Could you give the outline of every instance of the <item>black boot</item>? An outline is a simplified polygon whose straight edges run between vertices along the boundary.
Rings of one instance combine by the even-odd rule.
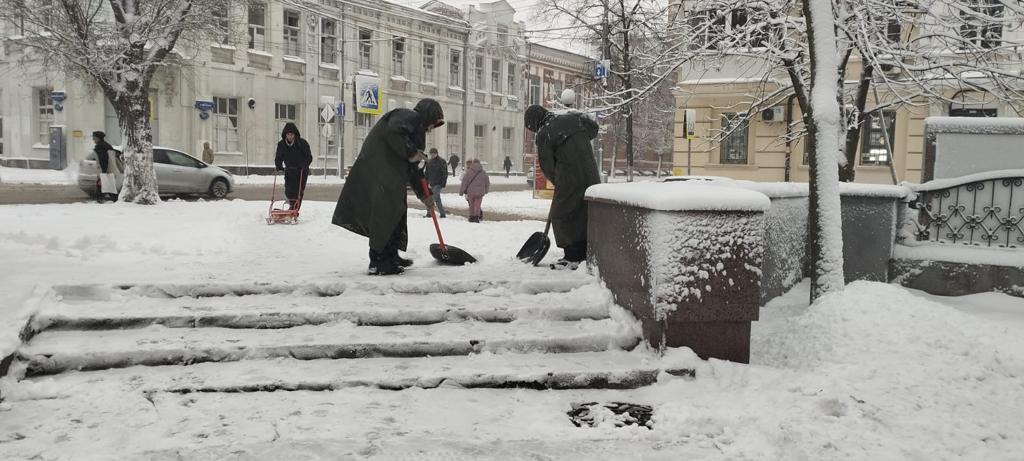
[[[368,275],[395,275],[403,273],[405,269],[393,258],[397,258],[397,254],[379,253],[371,249],[370,252],[370,263],[368,269]]]
[[[392,258],[396,265],[400,267],[405,268],[412,266],[414,263],[414,261],[410,259],[404,258],[395,253]]]

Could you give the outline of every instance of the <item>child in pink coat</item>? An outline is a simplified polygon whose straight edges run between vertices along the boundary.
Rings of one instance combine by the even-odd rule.
[[[474,159],[467,162],[461,184],[460,195],[465,195],[469,204],[470,210],[470,214],[469,221],[479,223],[482,219],[482,213],[481,206],[483,197],[488,193],[490,184],[488,175],[483,169],[479,159]]]

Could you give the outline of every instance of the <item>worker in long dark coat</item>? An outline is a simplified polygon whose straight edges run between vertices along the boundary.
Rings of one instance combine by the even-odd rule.
[[[346,180],[333,216],[333,223],[357,234],[369,237],[369,273],[373,275],[399,274],[413,262],[399,256],[398,251],[406,251],[408,242],[406,186],[410,186],[420,200],[430,209],[434,206],[432,196],[420,186],[424,175],[419,163],[426,159],[423,153],[427,132],[444,124],[443,112],[439,103],[432,99],[423,99],[412,109],[395,109],[382,116],[368,134]]]
[[[564,257],[551,265],[552,269],[575,269],[586,258],[587,244],[587,207],[584,198],[587,187],[601,182],[590,141],[597,136],[598,126],[594,121],[582,113],[572,112],[556,116],[539,105],[532,105],[525,110],[525,127],[534,133],[541,170],[545,176],[555,187],[551,211],[551,224],[554,229],[556,245],[564,250]]]
[[[281,139],[278,143],[275,155],[275,166],[278,171],[284,170],[285,186],[285,195],[288,200],[288,205],[290,209],[297,207],[304,192],[309,173],[309,168],[313,160],[308,142],[302,138],[296,125],[289,121],[282,130]]]

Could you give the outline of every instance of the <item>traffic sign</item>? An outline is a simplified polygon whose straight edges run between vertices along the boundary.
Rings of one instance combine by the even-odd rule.
[[[611,66],[610,60],[600,60],[596,61],[594,71],[594,78],[607,78],[609,75],[610,66]]]
[[[344,118],[345,116],[345,103],[340,101],[337,105],[335,113],[337,117]]]
[[[330,138],[333,134],[333,125],[329,124],[330,123],[326,123],[321,126],[321,133],[322,137],[326,138]]]
[[[686,137],[688,140],[692,140],[696,138],[695,133],[696,113],[695,109],[685,109],[684,114],[684,121],[686,133]]]
[[[335,115],[335,111],[334,107],[330,104],[325,104],[321,112],[320,111],[321,118],[323,122],[327,123],[332,121]]]

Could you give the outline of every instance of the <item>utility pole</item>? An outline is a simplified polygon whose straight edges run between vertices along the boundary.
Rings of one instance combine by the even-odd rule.
[[[345,32],[345,3],[339,4],[340,10],[339,18],[340,38],[341,36],[339,57],[341,62],[339,81],[340,86],[339,97],[341,106],[343,109],[342,113],[336,115],[339,123],[338,144],[338,174],[339,178],[345,178],[345,118],[348,111],[347,102],[347,94],[345,87],[347,83],[345,50],[347,42]]]
[[[606,5],[604,9],[602,47],[602,60],[608,60],[610,65],[611,45],[609,34],[610,33],[608,17],[608,9]],[[602,134],[600,139],[599,150],[600,161],[599,166],[599,171],[603,171],[604,153],[604,134]],[[609,176],[615,177],[614,164],[614,155],[609,168]],[[606,90],[607,84],[607,78],[602,78],[602,85]],[[610,76],[611,66],[609,65],[605,72]],[[614,135],[612,138],[613,142],[617,142]],[[607,126],[603,129],[607,133]],[[605,177],[604,182],[607,182],[607,177]],[[605,117],[607,121],[611,117]]]

